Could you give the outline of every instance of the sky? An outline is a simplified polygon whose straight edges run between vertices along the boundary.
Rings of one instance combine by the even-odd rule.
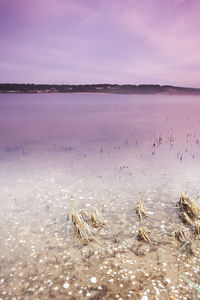
[[[130,84],[168,84],[182,86],[200,87],[200,0],[0,0],[0,82],[34,83],[78,84],[107,83]]]

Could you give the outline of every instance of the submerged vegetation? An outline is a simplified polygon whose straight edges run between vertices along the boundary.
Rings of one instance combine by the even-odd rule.
[[[144,203],[143,196],[142,198],[137,204],[135,209],[136,211],[136,213],[139,217],[141,221],[143,218],[143,217],[147,217],[148,215],[147,211],[144,205]]]
[[[93,234],[91,230],[91,229],[86,221],[84,221],[83,217],[76,211],[75,210],[72,214],[72,221],[74,225],[74,227],[75,237],[79,237],[85,242],[89,242],[95,239]]]
[[[190,199],[186,193],[185,193],[183,194],[182,194],[177,204],[179,211],[180,218],[184,221],[183,222],[189,225],[194,229],[197,234],[199,234],[200,230],[200,209],[197,203],[197,198],[198,200],[199,196],[195,199],[194,200]]]
[[[200,250],[196,245],[194,241],[192,240],[190,231],[189,229],[182,226],[179,229],[173,233],[173,241],[176,247],[177,246],[179,248],[178,253],[181,253],[184,249],[188,255],[192,254],[198,256],[200,255]]]
[[[104,220],[102,215],[99,210],[95,207],[92,210],[92,214],[90,218],[90,220],[93,226],[97,228],[104,226],[106,223],[106,221]]]
[[[179,248],[178,253],[183,252],[181,251],[186,250],[187,254],[193,254],[199,256],[200,254],[200,250],[196,244],[194,240],[197,237],[198,240],[199,226],[197,222],[199,222],[200,214],[200,209],[196,202],[198,198],[198,196],[195,200],[191,200],[185,193],[180,196],[180,200],[176,203],[179,209],[179,214],[184,223],[191,226],[194,230],[191,232],[189,228],[182,225],[176,230],[172,233],[173,241],[174,245]],[[76,206],[76,209],[74,199],[73,201],[71,219],[74,226],[75,238],[79,237],[84,243],[88,243],[91,241],[95,240],[95,229],[101,228],[107,223],[98,209],[95,207],[92,208],[90,214],[87,209],[82,209],[79,213]],[[138,231],[136,238],[140,241],[147,243],[152,243],[151,230],[145,226],[141,226]],[[144,205],[143,196],[137,204],[135,210],[141,221],[143,222],[143,218],[148,216],[147,210]]]
[[[190,230],[188,228],[181,226],[180,227],[180,228],[174,232],[173,233],[173,241],[177,240],[178,241],[182,243],[184,243],[189,240],[190,240],[191,236],[190,235]]]
[[[192,231],[188,228],[181,225],[180,228],[173,233],[173,241],[176,242],[179,249],[178,253],[182,252],[184,249],[188,255],[191,254],[198,256],[200,255],[200,249],[198,245],[197,247],[196,240],[198,241],[199,240],[198,236],[199,232],[200,209],[197,203],[197,200],[199,197],[193,200],[189,198],[189,196],[185,193],[181,195],[179,200],[177,204],[177,206],[179,210],[179,215],[183,222],[190,227],[191,227]]]
[[[98,228],[103,226],[107,223],[106,222],[103,218],[99,210],[95,207],[92,210],[92,212],[91,217],[88,213],[87,210],[84,209],[79,213],[76,206],[76,209],[74,206],[75,203],[73,199],[73,204],[71,218],[72,221],[74,226],[75,238],[79,237],[84,243],[88,243],[91,241],[96,240],[94,236],[95,233],[93,227]]]
[[[141,227],[140,227],[137,235],[137,239],[140,241],[148,242],[152,242],[151,238],[151,234],[150,236],[151,232],[150,229],[144,226],[143,226]]]

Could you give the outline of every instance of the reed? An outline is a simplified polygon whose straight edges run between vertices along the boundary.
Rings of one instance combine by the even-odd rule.
[[[198,200],[199,196],[195,199],[193,200],[188,197],[186,193],[185,193],[183,194],[182,194],[177,204],[177,205],[179,209],[179,215],[183,222],[189,225],[194,229],[195,233],[199,234],[200,232],[200,208],[197,203],[197,198]]]
[[[192,255],[199,256],[200,254],[200,250],[196,245],[194,241],[192,240],[191,236],[190,231],[188,228],[181,226],[178,230],[173,233],[173,242],[176,243],[177,243],[178,249],[179,247],[178,253],[182,252],[184,250],[186,251],[188,255],[194,254]]]
[[[147,211],[144,205],[144,202],[143,197],[137,204],[135,209],[136,211],[136,213],[139,217],[141,221],[143,218],[143,217],[147,217],[148,215]]]
[[[193,220],[200,217],[200,209],[196,201],[199,198],[197,198],[194,200],[190,199],[185,192],[184,194],[182,194],[177,204],[177,205],[179,209],[180,213],[184,213],[184,215],[186,214],[189,218]]]
[[[72,222],[74,225],[74,230],[76,238],[78,237],[82,239],[81,240],[88,243],[93,240],[95,239],[93,233],[88,224],[83,217],[83,215],[79,213],[78,214],[77,206],[77,204],[75,208],[75,202],[73,198],[72,210],[71,217]]]
[[[176,240],[180,242],[184,243],[191,238],[190,235],[190,230],[187,228],[181,225],[179,229],[174,232],[173,233],[173,241],[177,241]]]
[[[200,292],[200,283],[196,284],[187,278],[186,276],[182,275],[180,276],[190,285],[195,289],[197,293]]]
[[[106,222],[103,217],[99,210],[95,207],[92,210],[92,214],[90,218],[91,224],[92,222],[93,227],[98,228],[103,226],[107,223]]]
[[[150,229],[146,228],[148,227],[143,226],[141,227],[140,227],[137,235],[137,239],[141,241],[147,242],[149,242],[147,243],[152,242],[151,236],[151,232]]]
[[[87,210],[86,209],[82,209],[81,211],[81,215],[84,221],[88,223],[90,222],[90,217]]]
[[[92,214],[90,215],[86,209],[82,209],[80,213],[78,212],[77,207],[77,205],[75,208],[75,202],[73,199],[71,218],[74,228],[75,236],[78,237],[83,241],[88,243],[93,240],[97,241],[94,236],[94,230],[96,230],[92,227],[99,228],[106,224],[106,222],[103,217],[99,210],[95,207],[92,208]]]
[[[84,220],[81,214],[78,213],[77,210],[74,210],[72,213],[72,214],[71,218],[74,225],[75,236],[80,238],[85,242],[89,243],[91,241],[95,239],[93,234],[87,222],[85,221]]]

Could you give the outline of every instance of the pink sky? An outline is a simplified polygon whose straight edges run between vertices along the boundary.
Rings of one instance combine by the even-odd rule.
[[[0,54],[0,82],[68,83],[130,83],[134,84],[147,83],[170,84],[174,85],[200,87],[200,1],[195,0],[54,0],[0,0],[0,37],[1,41]]]

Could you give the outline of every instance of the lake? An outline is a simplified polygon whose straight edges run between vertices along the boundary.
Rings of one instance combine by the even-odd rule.
[[[0,94],[0,254],[1,259],[0,276],[0,299],[131,299],[165,299],[187,299],[194,296],[195,292],[181,277],[180,273],[186,274],[190,280],[199,280],[200,260],[196,255],[189,258],[183,250],[178,256],[176,247],[172,243],[172,234],[181,224],[176,204],[181,194],[186,191],[192,199],[200,194],[200,97],[193,96],[83,94]],[[101,228],[93,231],[95,239],[86,245],[75,235],[71,215],[74,208],[77,212],[85,208],[90,215],[96,206],[108,223]],[[153,243],[140,243],[136,238],[140,226],[148,227],[151,231]],[[135,212],[136,203],[143,199],[149,216],[141,221]]]

